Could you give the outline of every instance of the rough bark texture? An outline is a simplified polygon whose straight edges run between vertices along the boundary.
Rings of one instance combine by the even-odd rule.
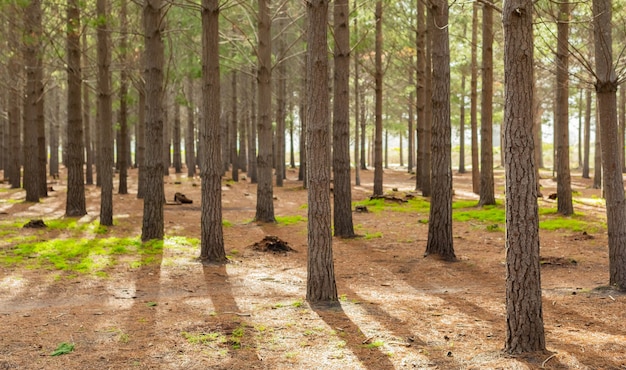
[[[120,101],[119,116],[120,133],[119,154],[119,179],[118,194],[128,194],[127,178],[128,176],[128,168],[131,163],[128,159],[130,154],[130,149],[128,123],[128,90],[127,51],[128,44],[127,15],[127,0],[122,0],[120,13],[121,23],[120,48],[120,57],[123,67],[120,73],[120,82],[119,97]]]
[[[350,157],[349,148],[350,142],[349,123],[349,74],[350,66],[349,11],[349,5],[348,0],[336,0],[334,4],[334,33],[335,37],[334,58],[334,88],[333,111],[333,149],[332,156],[333,162],[333,200],[334,204],[333,223],[335,236],[346,237],[354,237],[351,202],[351,190]]]
[[[512,354],[544,350],[545,344],[542,310],[539,253],[538,210],[536,195],[534,144],[532,129],[533,123],[533,78],[533,71],[532,0],[512,0],[504,3],[503,18],[505,49],[505,111],[504,122],[506,190],[506,322],[507,331],[505,351]]]
[[[173,143],[173,164],[176,175],[182,173],[181,141],[181,108],[179,103],[176,100],[174,103],[174,110],[173,133],[172,139]]]
[[[22,149],[21,142],[21,117],[22,91],[19,84],[11,84],[9,91],[9,111],[8,109],[10,150],[9,151],[8,166],[5,166],[5,178],[10,178],[11,188],[16,189],[21,187],[21,167],[20,154]],[[19,30],[15,27],[9,27],[8,33],[9,43],[9,50],[11,53],[8,69],[11,76],[17,80],[22,79],[22,70],[20,62],[19,51],[20,46],[18,41],[19,37]],[[11,6],[10,10],[17,22],[17,13],[15,7]]]
[[[40,197],[39,190],[39,164],[37,155],[32,155],[37,152],[37,101],[39,97],[37,89],[38,68],[39,64],[38,60],[39,46],[41,34],[41,2],[38,0],[32,0],[25,10],[24,31],[24,38],[23,61],[25,68],[26,85],[24,94],[23,123],[23,143],[24,173],[23,184],[26,191],[26,202],[38,202]]]
[[[110,48],[106,1],[107,0],[97,0],[96,7],[98,18],[102,21],[98,22],[97,31],[98,90],[98,125],[100,132],[100,141],[99,148],[101,168],[99,174],[101,181],[100,224],[109,226],[113,225],[113,173],[112,169],[114,164],[113,151],[113,130],[111,76],[110,68],[111,58],[109,50]]]
[[[239,181],[239,169],[238,158],[237,143],[238,121],[238,108],[237,85],[237,73],[233,69],[231,76],[231,111],[230,134],[230,152],[229,154],[232,162],[231,175],[233,181]]]
[[[424,110],[423,153],[423,166],[421,166],[421,177],[420,182],[423,197],[431,197],[431,165],[432,167],[431,158],[432,122],[432,106],[431,102],[432,94],[432,36],[435,27],[431,10],[429,8],[426,15],[425,38],[425,49],[424,92]]]
[[[278,60],[277,73],[276,123],[275,146],[275,170],[276,186],[282,187],[285,173],[285,139],[286,117],[287,81],[287,60]],[[284,58],[287,47],[286,42],[286,34],[283,34],[278,38],[277,59]],[[278,30],[284,30],[287,17],[286,5],[281,7],[278,17]]]
[[[417,1],[417,13],[416,56],[416,114],[417,120],[416,124],[417,136],[416,171],[416,190],[422,188],[422,174],[426,165],[424,159],[426,150],[425,145],[425,129],[426,125],[425,108],[425,72],[426,67],[425,54],[425,37],[426,29],[424,13],[424,5],[422,1]]]
[[[273,162],[272,145],[271,96],[271,72],[272,68],[271,61],[271,20],[269,12],[269,0],[259,0],[258,31],[258,69],[257,73],[258,87],[258,136],[259,148],[257,160],[257,176],[258,182],[257,191],[256,220],[262,222],[275,222],[273,198],[272,167]]]
[[[611,0],[593,0],[594,32],[596,70],[596,89],[602,156],[604,190],[606,201],[607,223],[608,232],[610,285],[614,286],[621,290],[626,290],[626,206],[624,196],[624,188],[621,167],[619,137],[617,123],[617,98],[618,80],[613,63],[612,50],[612,36],[611,23],[612,13]]]
[[[162,37],[162,0],[146,0],[144,4],[143,13],[144,20],[145,64],[144,78],[145,82],[145,125],[144,192],[144,209],[142,229],[142,241],[155,240],[162,240],[164,236],[164,204],[165,200],[163,175],[164,171],[163,143],[164,139],[163,130],[163,104],[164,94],[163,81],[164,47]]]
[[[201,248],[200,259],[205,262],[218,263],[226,262],[222,224],[221,183],[222,166],[221,155],[220,93],[219,37],[219,0],[202,0],[202,61],[203,65],[202,84],[203,107],[202,122],[199,128],[200,146],[200,174],[202,181]]]
[[[90,89],[87,82],[88,78],[86,65],[88,62],[88,55],[87,32],[83,32],[82,36],[83,44],[82,42],[83,54],[83,85],[82,87],[83,99],[82,103],[83,113],[84,143],[86,164],[85,173],[85,183],[88,185],[94,185],[94,173],[93,169],[94,165],[93,141],[92,137],[91,120],[91,98]]]
[[[481,178],[479,196],[479,205],[495,205],[493,162],[493,45],[493,10],[490,6],[484,5],[483,10],[482,39],[482,86],[481,109],[481,157],[480,172]]]
[[[87,214],[85,195],[83,165],[83,135],[81,101],[81,90],[82,86],[80,36],[81,29],[80,20],[80,13],[78,0],[69,0],[67,11],[67,64],[68,86],[67,109],[68,114],[67,131],[67,163],[68,181],[66,203],[66,216],[75,217]]]
[[[328,71],[327,36],[328,0],[309,0],[307,4],[308,24],[308,41],[307,45],[308,73],[306,90],[307,108],[307,119],[308,183],[308,236],[307,291],[306,299],[310,302],[325,302],[338,300],[334,271],[332,247],[330,192],[330,157]]]
[[[452,183],[451,150],[450,92],[450,57],[448,27],[435,27],[432,35],[433,45],[432,63],[433,67],[433,86],[432,103],[433,117],[431,149],[432,155],[432,190],[427,245],[425,255],[439,255],[442,259],[451,261],[456,260],[453,245],[452,220]],[[431,10],[435,24],[442,25],[448,24],[448,5],[447,0],[439,0],[432,3]]]
[[[569,143],[569,61],[569,56],[568,43],[570,14],[568,2],[563,1],[559,3],[559,15],[557,19],[557,33],[556,74],[556,126],[557,134],[555,138],[557,146],[557,209],[559,213],[568,216],[574,213],[572,198],[570,166]]]
[[[250,118],[248,142],[248,156],[249,160],[248,165],[248,175],[252,184],[259,182],[258,181],[257,162],[257,124],[256,103],[257,83],[256,78],[250,78]]]
[[[360,142],[360,122],[359,118],[360,112],[360,100],[359,87],[360,83],[359,78],[360,78],[359,63],[359,55],[355,50],[354,61],[354,157],[355,179],[355,186],[361,186],[360,173],[361,168],[360,163],[360,155],[361,151]],[[358,36],[358,17],[354,17],[354,33]],[[356,0],[354,2],[356,9]]]
[[[376,32],[375,39],[375,73],[374,77],[375,81],[375,128],[374,151],[374,174],[373,195],[383,195],[383,158],[382,143],[383,125],[382,121],[383,99],[383,81],[382,58],[383,37],[382,30],[382,1],[377,1],[375,11]]]
[[[619,112],[619,123],[620,151],[620,158],[622,166],[622,173],[626,172],[626,154],[625,150],[626,128],[626,85],[622,84],[619,89],[619,99],[620,99],[618,108]]]
[[[145,196],[146,188],[145,163],[146,143],[145,145],[146,113],[146,104],[145,83],[140,82],[138,87],[139,103],[137,129],[137,151],[138,183],[137,199],[143,199]]]
[[[590,171],[590,144],[591,122],[592,91],[589,89],[585,91],[585,102],[584,125],[584,148],[582,176],[584,178],[590,178],[589,169]]]

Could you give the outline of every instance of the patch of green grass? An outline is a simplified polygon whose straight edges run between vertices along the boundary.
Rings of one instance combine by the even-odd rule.
[[[476,201],[458,201],[453,204],[453,220],[461,222],[472,221],[479,221],[493,224],[498,223],[504,224],[505,220],[505,210],[502,204],[482,206],[484,207],[477,207]]]
[[[209,344],[214,342],[223,343],[227,340],[220,332],[199,333],[193,334],[195,333],[182,332],[181,335],[186,339],[188,343],[204,345]]]
[[[231,227],[233,226],[232,222],[228,221],[224,219],[222,221],[222,226],[225,227]]]
[[[396,212],[411,213],[424,213],[429,211],[430,205],[429,201],[421,197],[414,197],[405,202],[386,201],[385,199],[369,199],[352,203],[353,208],[357,206],[365,206],[370,213],[377,213],[388,210]]]
[[[540,229],[547,230],[568,230],[576,232],[588,231],[589,232],[597,232],[599,228],[597,225],[593,225],[586,221],[574,218],[564,217],[560,217],[556,218],[551,218],[544,220],[540,220],[539,225]]]
[[[308,204],[304,204],[300,206],[299,205],[299,209],[306,210],[304,209],[308,209]]]
[[[278,224],[288,226],[288,225],[292,225],[306,220],[307,219],[299,215],[294,215],[292,216],[276,216],[276,220]]]
[[[372,349],[381,347],[385,344],[384,343],[383,341],[375,341],[370,343],[369,343],[364,346],[367,348]]]
[[[381,238],[383,237],[383,233],[379,231],[378,232],[370,233],[365,233],[364,239],[369,240],[377,238]]]
[[[56,349],[56,350],[51,353],[50,356],[58,356],[66,354],[68,354],[74,351],[75,345],[70,343],[64,342],[63,342],[59,344],[59,345]]]
[[[293,307],[297,308],[302,307],[303,303],[303,301],[302,300],[298,300],[294,302],[290,305]]]

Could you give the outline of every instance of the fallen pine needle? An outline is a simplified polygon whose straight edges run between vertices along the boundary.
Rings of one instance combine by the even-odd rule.
[[[550,360],[555,357],[556,357],[557,353],[553,354],[547,358],[547,359],[542,362],[541,368],[545,368],[545,366],[549,360]]]

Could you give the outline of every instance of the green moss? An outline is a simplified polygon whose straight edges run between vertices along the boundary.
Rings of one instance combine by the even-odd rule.
[[[294,215],[292,216],[276,216],[276,220],[278,224],[288,226],[288,225],[292,225],[306,220],[307,219],[299,215]]]

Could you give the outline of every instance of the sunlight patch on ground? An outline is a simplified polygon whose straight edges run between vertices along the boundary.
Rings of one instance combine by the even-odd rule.
[[[106,308],[106,306],[116,309],[128,309],[132,308],[136,298],[137,294],[135,281],[126,281],[126,286],[123,287],[106,285],[106,289],[109,293],[103,304]]]
[[[12,298],[17,296],[23,292],[26,286],[26,283],[20,276],[11,275],[3,278],[0,282],[0,294],[5,298]]]

